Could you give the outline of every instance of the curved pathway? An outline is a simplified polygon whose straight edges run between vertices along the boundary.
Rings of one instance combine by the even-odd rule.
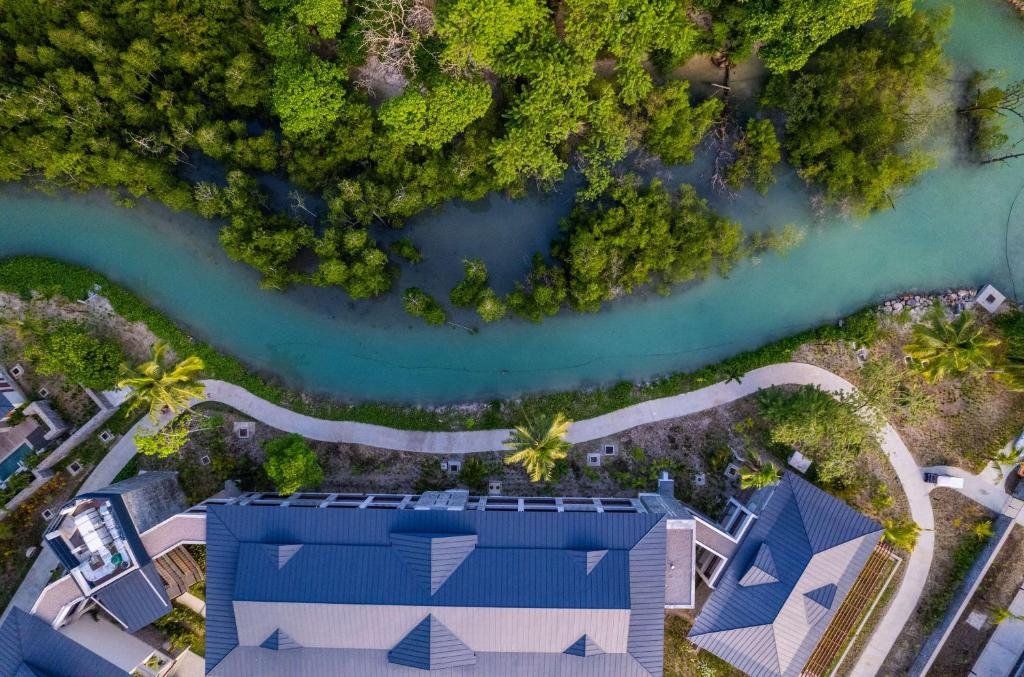
[[[509,430],[453,432],[408,431],[361,423],[322,420],[296,413],[261,399],[233,384],[210,380],[205,382],[208,400],[226,404],[261,422],[287,432],[295,432],[312,439],[330,442],[356,443],[400,451],[455,454],[500,450]],[[789,362],[772,365],[751,371],[737,381],[719,383],[699,390],[641,403],[573,424],[566,437],[573,443],[590,441],[638,426],[695,413],[743,398],[762,388],[781,385],[816,385],[834,394],[853,391],[855,387],[850,382],[827,370],[813,365]],[[919,467],[896,430],[887,423],[879,432],[880,443],[905,491],[913,520],[922,528],[916,547],[906,562],[906,571],[889,607],[853,669],[853,675],[872,675],[878,672],[904,625],[914,611],[928,575],[934,548],[934,522],[927,484],[923,481]]]

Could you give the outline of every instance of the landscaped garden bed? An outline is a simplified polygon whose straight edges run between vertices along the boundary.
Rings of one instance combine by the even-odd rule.
[[[992,513],[951,489],[936,489],[931,494],[935,520],[935,542],[933,558],[927,581],[917,606],[884,663],[884,675],[904,675],[913,662],[928,636],[941,621],[959,586],[989,538],[984,535],[986,522],[991,529]]]
[[[1024,529],[1014,527],[998,556],[992,564],[960,618],[956,620],[954,627],[938,655],[931,669],[933,675],[967,675],[996,628],[996,624],[1007,609],[1019,590],[1024,576]],[[981,613],[984,619],[979,629],[966,622],[972,613]]]

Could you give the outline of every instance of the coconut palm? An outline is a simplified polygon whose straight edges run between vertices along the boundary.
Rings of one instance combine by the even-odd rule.
[[[909,552],[915,547],[918,535],[920,531],[920,527],[913,521],[902,519],[899,520],[887,519],[883,521],[884,530],[883,535],[883,540],[888,543],[898,548]]]
[[[950,375],[981,372],[991,370],[997,359],[996,349],[1002,344],[999,339],[988,335],[982,327],[978,326],[968,313],[962,313],[950,322],[940,317],[932,317],[928,323],[914,325],[912,341],[903,348],[912,359],[912,366],[927,382],[937,382]]]
[[[780,473],[778,467],[770,462],[762,464],[758,469],[747,467],[740,471],[739,476],[741,489],[758,489],[778,483],[780,480]]]
[[[162,366],[161,361],[167,349],[167,343],[158,340],[153,346],[151,359],[139,365],[134,369],[123,367],[124,375],[117,384],[118,388],[131,388],[129,413],[147,406],[151,420],[156,420],[158,414],[165,410],[177,413],[186,410],[194,399],[199,399],[205,396],[204,386],[195,379],[205,367],[203,360],[196,356],[191,356],[179,362],[169,370]]]
[[[530,421],[513,429],[508,439],[504,441],[505,446],[515,452],[504,459],[507,464],[521,463],[533,482],[546,481],[550,480],[557,461],[566,458],[570,445],[565,436],[572,422],[561,413],[557,413],[547,422]]]

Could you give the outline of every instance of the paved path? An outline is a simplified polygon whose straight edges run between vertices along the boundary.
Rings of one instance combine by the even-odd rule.
[[[957,467],[949,466],[933,466],[922,468],[922,472],[933,472],[937,474],[964,478],[964,487],[955,490],[975,502],[998,514],[1003,513],[1009,498],[1001,484],[995,484],[988,480],[988,474],[982,473],[976,475]],[[928,484],[929,489],[933,489],[938,486]]]
[[[187,591],[174,599],[174,603],[182,604],[205,618],[206,616],[206,605],[205,601]]]

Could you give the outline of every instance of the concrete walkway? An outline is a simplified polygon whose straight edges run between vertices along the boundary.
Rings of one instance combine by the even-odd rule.
[[[930,466],[922,469],[922,473],[927,472],[957,477],[964,479],[964,487],[955,490],[975,502],[998,514],[1003,513],[1009,498],[1002,486],[991,482],[987,480],[987,475],[981,474],[976,475],[957,467],[949,466]],[[938,486],[928,484],[931,491]]]
[[[206,606],[205,601],[187,591],[174,599],[174,602],[182,605],[190,609],[205,618],[206,616]]]

